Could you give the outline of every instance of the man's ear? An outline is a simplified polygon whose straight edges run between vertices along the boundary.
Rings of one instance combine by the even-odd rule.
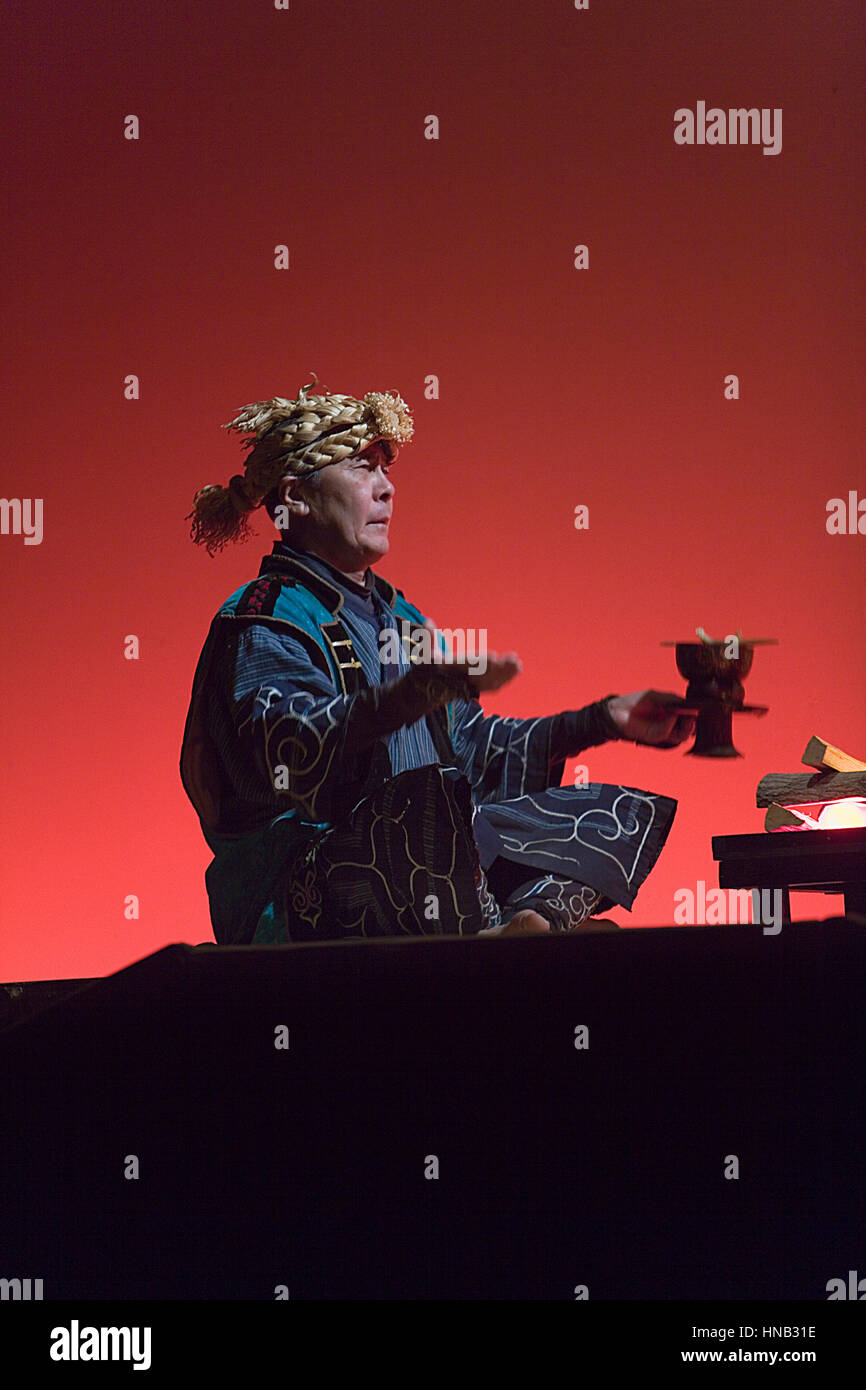
[[[307,516],[310,510],[308,502],[301,497],[296,495],[294,490],[297,486],[299,480],[295,478],[285,480],[278,485],[277,493],[278,505],[286,506],[291,516]]]

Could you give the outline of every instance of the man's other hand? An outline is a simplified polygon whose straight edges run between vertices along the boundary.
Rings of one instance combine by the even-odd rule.
[[[682,697],[669,692],[658,692],[653,689],[612,697],[608,702],[608,709],[623,738],[657,747],[676,747],[694,734],[696,725],[695,715],[678,712],[686,703]]]

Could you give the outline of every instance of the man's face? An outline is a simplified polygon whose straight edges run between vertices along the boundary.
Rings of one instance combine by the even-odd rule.
[[[317,484],[304,489],[302,494],[309,507],[309,512],[297,526],[294,521],[290,529],[305,545],[345,572],[352,573],[377,563],[389,550],[389,526],[393,508],[394,486],[389,477],[389,469],[399,453],[399,447],[391,440],[376,440],[351,457],[321,469]]]

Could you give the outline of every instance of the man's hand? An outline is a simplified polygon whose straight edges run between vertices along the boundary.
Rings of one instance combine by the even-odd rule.
[[[515,653],[507,653],[501,656],[494,652],[488,652],[486,656],[486,670],[480,674],[471,662],[449,662],[448,664],[462,670],[479,692],[496,690],[511,680],[522,671],[522,663]]]
[[[653,689],[614,697],[608,701],[608,709],[623,738],[630,739],[637,743],[666,748],[678,746],[694,734],[696,725],[695,714],[679,712],[687,704],[681,697],[669,692],[658,692]]]
[[[483,673],[478,671],[474,662],[454,661],[439,648],[435,636],[437,629],[431,619],[425,619],[424,626],[433,634],[432,655],[434,667],[444,665],[469,679],[478,692],[496,690],[512,679],[523,670],[522,663],[516,653],[507,653],[501,656],[494,652],[485,652],[486,668]]]

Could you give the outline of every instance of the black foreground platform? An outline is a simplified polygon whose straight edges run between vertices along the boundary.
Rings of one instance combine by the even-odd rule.
[[[2,1278],[43,1279],[44,1298],[274,1299],[281,1288],[293,1299],[575,1299],[759,1299],[827,1300],[827,1281],[866,1271],[866,921],[839,919],[786,926],[777,936],[753,926],[667,928],[514,940],[434,939],[285,947],[170,947],[107,979],[92,982],[0,1032]]]

